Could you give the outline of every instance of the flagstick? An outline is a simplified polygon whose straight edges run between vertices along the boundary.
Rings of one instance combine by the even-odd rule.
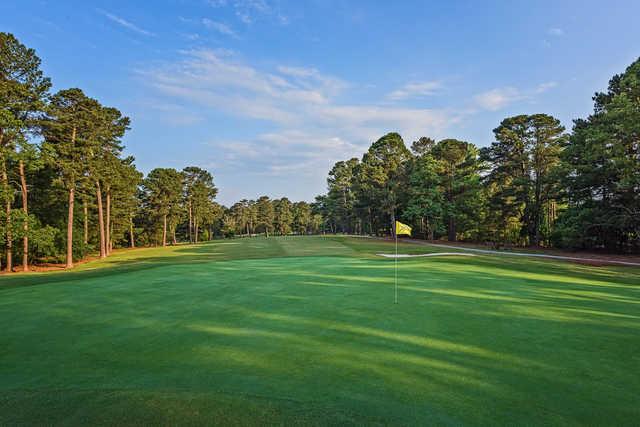
[[[397,231],[396,229],[395,238],[395,247],[396,255],[394,261],[395,259],[395,296],[394,303],[396,304],[398,303],[398,299],[397,292],[398,291],[397,286],[397,269],[398,249],[398,242]]]

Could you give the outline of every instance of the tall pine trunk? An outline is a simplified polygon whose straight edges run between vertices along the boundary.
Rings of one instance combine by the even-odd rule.
[[[163,228],[162,241],[162,245],[163,247],[166,246],[167,228],[167,214],[163,215]]]
[[[22,207],[24,215],[23,228],[24,235],[23,238],[23,254],[22,267],[25,272],[29,271],[28,260],[29,251],[28,232],[28,193],[24,167],[24,163],[21,159],[19,162],[19,170],[21,186],[22,200]]]
[[[88,245],[88,204],[86,199],[84,199],[83,202],[83,220],[84,232],[83,241],[85,246]]]
[[[532,223],[530,231],[530,243],[536,247],[540,245],[541,235],[540,231],[541,223],[542,209],[541,194],[542,192],[540,179],[536,178],[535,186],[534,201],[534,205]]]
[[[452,212],[455,200],[453,192],[453,185],[455,177],[455,174],[453,165],[450,165],[449,181],[447,188],[447,199],[449,203],[448,216],[447,237],[449,241],[453,242],[457,241],[456,219]]]
[[[10,188],[8,179],[7,170],[6,160],[3,156],[2,161],[2,178],[3,186],[5,190],[5,194],[7,198],[5,206],[6,216],[6,272],[12,272],[13,268],[12,261],[12,244],[13,242],[11,228],[12,228],[11,215],[11,197],[9,196]]]
[[[111,234],[112,236],[111,229],[111,190],[109,185],[106,189],[106,224],[105,231],[106,229],[105,252],[108,256],[111,252]]]
[[[69,190],[68,207],[67,235],[67,245],[66,264],[66,268],[73,268],[73,228],[74,208],[75,184],[73,184]]]
[[[194,237],[195,243],[198,243],[198,240],[199,226],[198,222],[196,218],[194,218]]]
[[[192,229],[193,229],[192,209],[192,205],[190,200],[189,203],[188,211],[189,217],[189,242],[192,243],[193,243]]]
[[[131,248],[135,248],[134,228],[133,220],[133,216],[130,216],[130,246]]]
[[[456,224],[454,216],[450,213],[448,217],[448,241],[455,242],[457,239]]]
[[[100,247],[100,258],[106,258],[105,230],[104,225],[104,217],[102,199],[102,195],[100,183],[96,179],[96,196],[98,208],[98,221],[99,225]]]
[[[66,268],[73,268],[73,228],[74,208],[75,186],[75,180],[72,176],[69,187],[68,209],[67,232],[67,243],[66,264]],[[72,130],[71,141],[71,145],[74,147],[77,133],[75,125]]]

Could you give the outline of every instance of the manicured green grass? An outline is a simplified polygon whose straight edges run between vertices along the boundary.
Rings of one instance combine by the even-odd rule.
[[[29,424],[95,425],[151,424],[174,425],[205,424],[234,425],[296,424],[489,425],[637,425],[640,415],[640,269],[595,267],[540,260],[490,257],[411,258],[398,261],[399,304],[393,304],[394,261],[374,256],[378,252],[393,252],[393,244],[374,240],[338,237],[288,237],[228,240],[191,246],[123,251],[106,260],[84,264],[71,272],[19,275],[0,279],[0,425]],[[401,244],[401,253],[435,251],[422,246]]]

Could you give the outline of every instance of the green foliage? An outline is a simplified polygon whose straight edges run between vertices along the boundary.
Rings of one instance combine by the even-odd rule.
[[[271,231],[273,230],[273,226],[275,217],[275,213],[273,204],[267,196],[262,196],[257,200],[256,205],[256,213],[257,223],[256,232],[264,232],[268,236]]]
[[[363,157],[359,180],[359,191],[364,194],[366,199],[371,201],[375,200],[377,205],[381,208],[382,212],[387,215],[386,223],[391,231],[395,232],[394,224],[397,210],[405,194],[406,183],[407,179],[406,163],[411,158],[411,154],[404,144],[400,135],[396,133],[389,133],[373,143]]]
[[[624,73],[611,78],[607,92],[595,94],[594,113],[584,120],[576,120],[571,137],[562,155],[565,177],[563,183],[566,188],[570,208],[566,210],[564,224],[573,224],[572,231],[579,227],[580,233],[573,233],[561,240],[568,246],[587,248],[603,248],[620,251],[637,250],[640,245],[640,139],[640,59],[629,66]]]
[[[558,196],[558,176],[561,150],[565,140],[564,129],[558,120],[545,114],[521,115],[504,119],[498,128],[494,129],[496,140],[491,146],[482,150],[482,158],[488,163],[490,170],[486,178],[489,217],[491,222],[488,226],[489,238],[495,242],[526,243],[537,245],[543,240],[543,228],[544,208],[550,204],[556,203]],[[520,232],[515,234],[511,231],[519,226]]]
[[[274,206],[274,228],[278,234],[282,235],[286,235],[291,233],[292,229],[293,217],[292,205],[290,201],[285,197],[285,198],[280,199],[273,202]]]
[[[37,221],[32,221],[30,224],[30,235],[29,239],[30,249],[30,255],[32,259],[42,259],[55,257],[59,252],[56,246],[56,237],[59,233],[58,229],[48,225],[44,226],[37,226]]]
[[[443,229],[444,200],[443,195],[440,189],[441,181],[439,173],[440,167],[439,162],[434,158],[430,151],[423,150],[421,154],[412,161],[410,169],[409,182],[409,197],[407,205],[403,213],[403,218],[418,225],[420,230],[425,238],[429,239],[433,239],[436,234]]]

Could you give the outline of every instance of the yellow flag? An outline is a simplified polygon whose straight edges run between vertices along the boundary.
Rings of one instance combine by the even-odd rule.
[[[411,235],[411,231],[412,231],[411,227],[398,221],[395,222],[396,231],[396,235]]]

